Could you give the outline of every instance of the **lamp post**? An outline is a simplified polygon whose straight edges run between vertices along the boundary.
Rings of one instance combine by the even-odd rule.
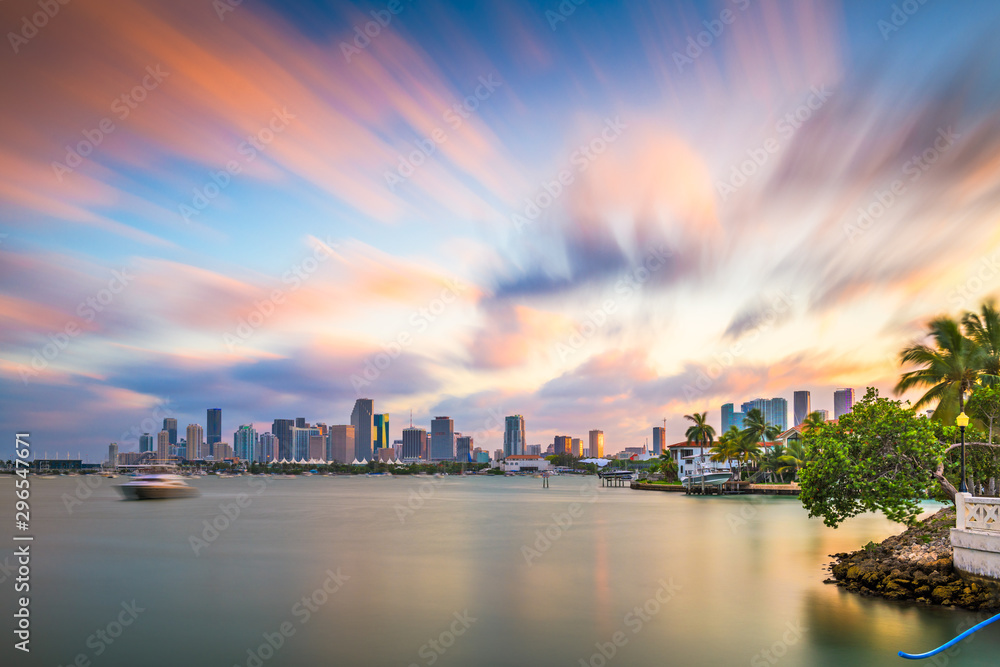
[[[961,474],[959,491],[963,493],[967,492],[965,465],[965,429],[969,422],[969,417],[963,412],[957,417],[956,422],[960,429],[961,435],[961,467],[960,474]]]

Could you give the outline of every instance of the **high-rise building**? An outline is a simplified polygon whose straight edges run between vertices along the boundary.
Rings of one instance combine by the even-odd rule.
[[[464,436],[460,434],[456,434],[456,460],[463,463],[472,461],[472,452],[474,443],[472,436]]]
[[[581,458],[583,454],[582,439],[578,438],[571,438],[571,453],[574,457]]]
[[[402,456],[405,459],[418,459],[423,457],[426,447],[427,433],[424,428],[411,427],[403,429],[403,443]]]
[[[326,461],[326,449],[327,437],[323,434],[322,430],[317,427],[312,427],[316,432],[310,434],[309,438],[308,453],[308,461]]]
[[[604,433],[600,430],[591,430],[589,433],[589,456],[592,458],[603,458],[604,454]]]
[[[157,436],[157,459],[164,461],[168,459],[170,451],[169,432],[165,430],[161,430]]]
[[[333,461],[343,464],[351,464],[355,457],[355,428],[351,425],[331,425],[328,430],[328,445],[327,460]]]
[[[824,409],[819,409],[821,410],[815,410],[814,412],[818,413],[823,421],[829,421],[829,411]]]
[[[256,460],[256,452],[258,441],[258,435],[252,424],[250,425],[241,425],[234,434],[233,443],[234,454],[236,458],[246,461],[252,461]]]
[[[834,393],[834,416],[837,420],[843,415],[852,412],[854,403],[854,388],[837,389]]]
[[[388,448],[389,444],[389,413],[377,414],[373,415],[374,439],[374,449]]]
[[[178,441],[177,438],[177,418],[164,418],[162,429],[168,431],[169,445],[176,445]]]
[[[573,439],[569,436],[561,436],[557,435],[554,439],[554,454],[567,454],[571,453],[571,441]]]
[[[221,461],[227,459],[232,459],[234,456],[233,448],[229,443],[223,442],[218,442],[213,445],[214,459],[217,461]]]
[[[190,461],[198,459],[201,451],[201,446],[204,438],[202,426],[196,424],[189,424],[186,429],[186,449],[185,458]]]
[[[741,407],[741,411],[745,416],[751,409],[756,409],[760,411],[763,416],[767,411],[767,399],[761,398],[756,398],[742,404]],[[742,424],[737,425],[742,429]]]
[[[454,422],[449,416],[438,416],[432,420],[431,424],[430,461],[454,460],[455,456],[455,445]]]
[[[311,436],[321,436],[319,429],[313,426],[308,426],[302,427],[292,427],[293,455],[295,461],[305,460],[309,460],[310,456]]]
[[[505,416],[504,447],[503,445],[504,456],[519,455],[525,454],[526,438],[524,417],[520,415]]]
[[[665,427],[653,427],[653,449],[652,451],[653,455],[658,456],[663,453],[665,444]]]
[[[372,399],[364,398],[358,398],[355,403],[351,417],[351,424],[355,430],[355,458],[360,461],[364,460],[371,461],[373,457],[374,437],[374,416]]]
[[[108,463],[109,467],[113,469],[118,467],[118,444],[113,442],[109,446],[109,452]]]
[[[528,445],[526,449],[526,454],[529,455],[541,456],[542,450],[542,444],[535,444],[533,445]]]
[[[793,426],[799,426],[811,412],[811,396],[809,391],[795,391],[793,395],[793,413],[794,421]]]
[[[497,449],[495,450],[494,451],[494,456],[493,460],[496,461],[500,461],[504,459],[504,450],[502,449]]]
[[[293,452],[292,429],[295,425],[295,421],[291,419],[273,419],[271,432],[277,437],[277,445],[276,460],[291,460],[293,457]]]
[[[262,463],[267,463],[276,460],[277,444],[277,436],[269,432],[262,432],[258,436],[257,462]]]
[[[308,425],[304,417],[297,417],[294,421],[294,426],[300,428],[304,428]]]
[[[722,405],[721,410],[721,432],[727,431],[733,423],[734,407],[734,403],[727,403]]]
[[[779,432],[785,431],[788,427],[788,404],[787,399],[776,397],[767,401],[765,415],[766,420],[771,424],[778,428]]]
[[[221,409],[217,408],[207,409],[206,437],[209,453],[214,456],[214,447],[215,443],[221,442],[222,424]],[[217,461],[219,457],[215,457]]]
[[[148,433],[143,433],[139,439],[140,446],[139,451],[140,453],[153,451],[153,436]]]

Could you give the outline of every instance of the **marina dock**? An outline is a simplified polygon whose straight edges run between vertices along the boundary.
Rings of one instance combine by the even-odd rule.
[[[679,484],[672,485],[652,484],[641,482],[631,482],[630,489],[682,493],[697,495],[729,495],[750,494],[798,496],[800,488],[797,484],[758,484],[742,481],[744,482],[727,482],[719,486],[706,485],[703,490],[700,485],[694,485],[690,488]]]

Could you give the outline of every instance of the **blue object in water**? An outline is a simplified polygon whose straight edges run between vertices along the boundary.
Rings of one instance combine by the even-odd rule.
[[[1000,614],[997,614],[965,631],[953,639],[934,650],[920,654],[911,654],[901,651],[897,652],[899,656],[908,659],[914,660],[927,658],[935,655],[949,648],[980,629],[1000,619]]]

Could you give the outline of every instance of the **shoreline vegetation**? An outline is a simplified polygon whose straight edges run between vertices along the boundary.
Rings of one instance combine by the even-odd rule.
[[[1000,583],[989,579],[959,573],[953,566],[950,529],[955,526],[955,507],[947,507],[918,522],[901,533],[890,537],[877,544],[871,542],[855,552],[830,554],[835,559],[831,566],[832,578],[825,581],[864,596],[881,597],[889,600],[966,609],[976,611],[1000,610]]]

